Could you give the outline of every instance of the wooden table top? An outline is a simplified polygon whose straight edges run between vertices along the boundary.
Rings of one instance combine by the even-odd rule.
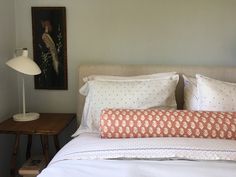
[[[40,118],[36,120],[31,121],[19,122],[13,120],[13,118],[10,118],[0,123],[0,133],[15,134],[19,133],[20,134],[33,134],[52,135],[56,135],[60,133],[76,116],[76,114],[72,113],[40,113]]]

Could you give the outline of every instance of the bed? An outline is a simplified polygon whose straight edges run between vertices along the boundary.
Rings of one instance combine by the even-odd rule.
[[[46,168],[41,173],[38,177],[49,177],[53,176],[62,177],[66,176],[75,177],[90,177],[94,176],[101,177],[115,176],[136,177],[183,177],[188,176],[195,177],[215,177],[236,176],[236,140],[207,138],[171,137],[132,138],[101,138],[99,133],[90,131],[82,131],[76,136],[58,152]],[[236,67],[199,67],[183,66],[129,65],[82,65],[78,67],[79,77],[79,89],[84,83],[83,78],[92,75],[107,75],[128,76],[143,75],[164,72],[177,72],[180,76],[175,93],[177,105],[177,109],[183,109],[184,101],[184,82],[182,74],[193,77],[198,73],[217,79],[229,82],[236,82]],[[78,109],[77,113],[78,121],[80,123],[83,112],[85,101],[85,97],[78,94]],[[235,114],[232,114],[235,119]]]

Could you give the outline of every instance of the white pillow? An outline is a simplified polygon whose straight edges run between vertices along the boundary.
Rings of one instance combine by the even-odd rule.
[[[197,87],[199,99],[198,103],[199,107],[199,110],[218,111],[236,111],[236,83],[233,83],[225,82],[213,79],[198,74],[196,75],[197,81]]]
[[[197,82],[196,78],[187,76],[185,75],[183,75],[184,81],[184,109],[189,110],[198,110],[198,97]]]
[[[153,78],[166,77],[171,76],[176,74],[176,72],[166,72],[162,73],[157,73],[146,75],[129,76],[121,76],[105,75],[91,75],[83,78],[84,83],[85,82],[93,80],[130,80],[147,79]]]
[[[94,80],[105,81],[114,81],[123,80],[136,81],[146,79],[164,78],[167,77],[167,78],[176,74],[176,72],[167,72],[163,73],[157,73],[146,75],[128,76],[121,76],[103,75],[91,75],[83,78],[83,81],[86,83],[80,88],[79,93],[85,96],[88,94],[89,88],[87,82],[90,81]]]
[[[87,82],[89,89],[89,91],[86,97],[82,118],[81,126],[73,136],[75,136],[83,132],[99,132],[99,122],[100,118],[101,110],[105,108],[116,108],[139,109],[143,109],[155,107],[165,107],[176,108],[175,91],[179,78],[178,74],[164,78],[141,79],[137,80],[128,80],[106,81],[93,80]]]

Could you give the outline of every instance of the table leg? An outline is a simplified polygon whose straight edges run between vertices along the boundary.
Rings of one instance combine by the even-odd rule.
[[[45,160],[48,165],[49,161],[49,151],[48,136],[46,135],[40,135],[42,147],[43,148],[43,152],[45,159]]]
[[[28,135],[27,149],[26,154],[26,159],[27,159],[31,156],[31,152],[32,140],[32,135]]]
[[[56,150],[57,153],[60,149],[60,147],[58,137],[59,136],[55,135],[53,136],[54,140],[54,143]]]
[[[13,151],[11,159],[11,163],[10,174],[11,177],[15,177],[15,176],[17,173],[16,165],[17,155],[18,150],[20,141],[20,135],[18,134],[16,134],[15,138],[15,142]]]

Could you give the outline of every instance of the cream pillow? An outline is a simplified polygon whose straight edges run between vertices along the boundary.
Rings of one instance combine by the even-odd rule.
[[[167,78],[176,74],[176,72],[167,72],[163,73],[157,73],[146,75],[128,76],[122,76],[104,75],[91,75],[83,78],[83,81],[86,83],[80,88],[79,93],[85,96],[88,94],[89,88],[87,82],[90,81],[94,80],[105,81],[114,81],[123,80],[136,81],[144,79],[148,79],[163,78],[167,77]]]
[[[184,75],[183,74],[184,82],[184,109],[189,110],[198,110],[198,97],[197,82],[196,78]]]
[[[199,99],[198,103],[199,107],[199,110],[218,111],[236,111],[236,83],[233,83],[225,82],[213,79],[198,74],[196,75],[197,81],[197,87]]]
[[[163,73],[157,73],[145,75],[129,76],[122,76],[106,75],[91,75],[83,78],[84,83],[85,82],[93,80],[133,80],[146,79],[157,78],[175,75],[177,73],[175,72],[165,72]]]
[[[84,107],[82,118],[81,126],[73,136],[75,136],[83,132],[99,132],[99,122],[100,118],[101,110],[107,108],[116,108],[139,109],[143,109],[157,107],[165,107],[176,108],[175,91],[179,78],[178,74],[164,78],[141,79],[137,80],[128,80],[106,81],[93,80],[87,82],[89,88],[89,92],[87,94]]]

